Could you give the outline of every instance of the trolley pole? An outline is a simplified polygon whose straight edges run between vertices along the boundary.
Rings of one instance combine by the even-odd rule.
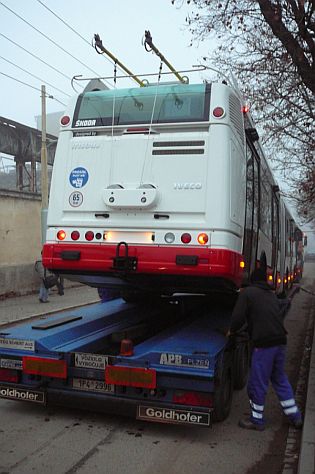
[[[42,244],[44,244],[46,240],[47,219],[48,207],[48,178],[47,155],[47,150],[46,127],[46,90],[45,85],[41,85],[41,109],[42,113],[41,126],[42,131],[41,150],[41,234]]]

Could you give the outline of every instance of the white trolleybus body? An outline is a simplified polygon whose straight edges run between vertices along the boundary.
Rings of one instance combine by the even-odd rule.
[[[259,264],[267,267],[270,283],[281,292],[285,279],[293,276],[293,261],[291,241],[294,233],[294,223],[279,195],[279,191],[264,157],[257,134],[248,112],[244,110],[238,89],[224,82],[196,84],[166,83],[137,88],[86,91],[72,99],[62,121],[53,171],[48,218],[47,240],[43,250],[43,262],[46,267],[72,280],[96,287],[119,288],[126,294],[136,292],[171,294],[175,292],[196,292],[207,293],[217,288],[235,290],[247,281],[251,270]]]

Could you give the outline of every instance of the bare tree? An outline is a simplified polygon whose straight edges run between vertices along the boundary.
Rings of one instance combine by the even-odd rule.
[[[315,220],[315,126],[314,122],[315,110],[315,0],[273,0],[187,0],[193,10],[186,20],[192,35],[192,42],[203,41],[209,38],[217,45],[204,60],[225,71],[232,69],[242,85],[244,96],[248,98],[252,104],[253,114],[260,130],[268,157],[272,160],[274,169],[281,171],[284,179],[290,183],[290,192],[286,191],[287,196],[294,200],[301,217],[306,221]],[[174,0],[171,2],[180,7],[185,0]]]

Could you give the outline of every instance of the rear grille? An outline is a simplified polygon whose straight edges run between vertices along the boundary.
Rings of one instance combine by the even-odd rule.
[[[194,148],[197,147],[204,147],[206,141],[202,140],[196,140],[194,141],[161,141],[153,143],[153,148],[164,148],[162,149],[155,149],[152,151],[152,155],[197,155],[204,154],[204,148]],[[187,147],[194,147],[192,148],[185,148]],[[184,148],[178,148],[180,147],[186,147]]]

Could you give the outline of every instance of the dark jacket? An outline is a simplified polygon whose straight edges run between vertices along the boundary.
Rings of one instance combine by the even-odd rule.
[[[286,331],[283,325],[283,311],[284,301],[280,302],[277,297],[270,288],[266,282],[255,282],[250,286],[241,291],[232,313],[230,331],[233,333],[240,329],[247,322],[250,337],[253,342],[254,347],[269,347],[286,344],[287,340]]]

